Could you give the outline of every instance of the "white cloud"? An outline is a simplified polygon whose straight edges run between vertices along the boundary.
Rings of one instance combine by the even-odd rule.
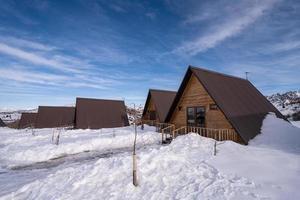
[[[152,12],[149,12],[145,14],[148,18],[152,19],[152,20],[156,18],[156,13]]]
[[[6,37],[0,36],[0,41],[4,43],[12,45],[16,47],[20,47],[37,50],[45,51],[49,51],[56,50],[57,48],[53,46],[47,45],[37,42],[29,40],[23,39],[7,36]]]
[[[34,83],[50,85],[58,85],[58,84],[63,82],[69,80],[69,78],[65,76],[57,75],[46,73],[33,72],[31,71],[26,70],[10,69],[0,69],[0,78],[3,79],[13,80],[19,82]]]
[[[61,75],[50,73],[39,72],[26,69],[18,67],[13,67],[9,69],[0,68],[0,80],[4,81],[6,80],[10,81],[14,81],[17,83],[25,83],[33,85],[39,84],[45,86],[62,86],[66,88],[89,88],[105,90],[109,89],[113,86],[120,83],[118,81],[108,78],[100,78],[96,76],[80,75],[71,76],[67,75]],[[5,82],[7,86],[10,83]]]
[[[288,41],[279,43],[272,45],[273,46],[269,49],[272,51],[286,51],[298,49],[300,48],[300,43],[299,39],[298,41],[296,40],[292,40],[294,41]]]
[[[10,46],[3,43],[0,43],[0,52],[2,52],[4,54],[12,56],[23,60],[28,61],[34,64],[41,65],[50,66],[50,67],[66,71],[79,72],[79,71],[71,66],[66,65],[65,63],[59,62],[59,60],[51,59],[49,59],[35,53],[26,51],[21,49]]]
[[[182,44],[181,46],[174,50],[174,53],[184,53],[190,55],[195,55],[206,50],[214,47],[226,39],[236,35],[253,23],[264,14],[265,11],[271,8],[274,4],[276,0],[270,0],[266,1],[262,1],[249,8],[244,8],[244,11],[240,11],[239,14],[232,13],[232,16],[228,17],[230,19],[220,24],[215,24],[213,30],[197,38],[192,41],[188,41]],[[205,17],[201,16],[195,16],[195,18],[189,18],[188,23],[197,22]]]

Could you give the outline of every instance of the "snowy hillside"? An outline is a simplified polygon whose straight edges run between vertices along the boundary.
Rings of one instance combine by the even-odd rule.
[[[194,134],[190,134],[178,137],[169,145],[163,146],[159,145],[160,135],[151,127],[146,126],[144,131],[138,130],[138,187],[132,186],[132,159],[133,127],[96,130],[61,130],[59,146],[52,143],[52,133],[59,133],[54,129],[37,129],[32,136],[31,130],[14,130],[7,128],[0,128],[0,199],[118,199],[223,199],[300,199],[299,187],[300,183],[300,153],[299,149],[300,139],[300,130],[289,123],[269,114],[264,121],[261,134],[247,146],[228,141],[217,143],[217,155],[213,156],[214,148],[214,140]]]
[[[143,111],[143,106],[141,105],[139,105],[135,107],[130,106],[126,106],[127,113],[129,122],[131,124],[133,124],[134,118],[138,119],[137,120],[141,119]]]
[[[300,91],[291,91],[280,94],[281,93],[279,93],[268,96],[267,97],[268,99],[281,113],[289,118],[289,120],[300,121]]]

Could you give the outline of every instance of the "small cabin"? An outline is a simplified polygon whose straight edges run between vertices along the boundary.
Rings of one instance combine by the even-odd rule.
[[[111,128],[129,126],[128,117],[126,111],[126,107],[124,101],[116,100],[97,99],[85,98],[76,98],[76,118],[75,127],[78,129],[92,129]]]
[[[203,136],[213,138],[217,140],[232,140],[239,143],[246,144],[259,133],[264,117],[270,112],[274,112],[279,117],[284,119],[284,117],[248,80],[200,68],[189,66],[177,93],[165,119],[165,123],[171,124],[170,126],[162,130],[162,133],[166,133],[166,137],[174,138],[178,135],[190,132],[195,132]]]
[[[75,109],[74,107],[56,106],[39,106],[37,115],[36,117],[35,128],[46,128],[67,127],[72,127],[74,126],[75,116]]]
[[[21,116],[18,126],[19,129],[28,128],[34,128],[35,126],[36,121],[37,113],[22,113]]]
[[[143,123],[151,125],[155,125],[157,123],[162,123],[164,122],[168,112],[174,99],[176,95],[175,91],[160,90],[154,89],[150,89],[148,93],[147,97],[142,116],[142,119]]]

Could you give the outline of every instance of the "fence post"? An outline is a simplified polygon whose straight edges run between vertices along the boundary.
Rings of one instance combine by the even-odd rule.
[[[172,135],[173,139],[175,139],[175,130],[173,130],[172,133],[173,137]]]
[[[138,185],[137,180],[137,170],[136,155],[136,147],[137,131],[136,122],[134,123],[135,131],[134,145],[133,148],[133,185],[136,186]]]
[[[216,152],[217,141],[215,141],[214,146],[214,156],[216,156],[217,150]]]

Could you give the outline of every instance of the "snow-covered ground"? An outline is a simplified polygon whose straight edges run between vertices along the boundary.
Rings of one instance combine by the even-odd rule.
[[[138,140],[139,148],[137,152],[138,158],[138,187],[132,186],[132,157],[131,150],[125,149],[132,146],[133,138],[133,128],[105,129],[96,131],[88,130],[71,130],[61,133],[61,143],[57,146],[51,143],[52,129],[37,130],[36,136],[32,136],[30,131],[16,130],[5,128],[0,129],[0,163],[2,167],[0,174],[0,199],[119,199],[236,199],[300,199],[299,187],[300,183],[300,152],[296,149],[300,141],[300,129],[296,128],[289,123],[277,118],[273,115],[268,115],[264,122],[261,134],[247,146],[242,145],[229,141],[217,143],[217,155],[213,156],[214,148],[214,140],[193,134],[178,137],[169,145],[163,146],[157,145],[160,137],[154,130],[148,127],[143,132],[139,129]],[[293,136],[293,141],[280,136],[280,135]],[[271,129],[274,125],[273,136]],[[286,145],[288,141],[291,146]],[[280,138],[281,142],[276,138]]]
[[[40,162],[61,157],[67,155],[91,151],[105,152],[123,148],[131,148],[134,140],[133,127],[126,127],[122,128],[107,129],[93,130],[62,130],[60,133],[59,145],[55,145],[56,137],[52,143],[53,132],[55,136],[60,132],[57,129],[35,129],[33,137],[31,129],[16,130],[8,128],[2,128],[0,134],[0,168],[8,168]],[[137,142],[138,146],[155,144],[159,144],[160,140],[160,134],[153,134],[155,128],[146,126],[144,131],[139,130],[141,137],[138,137]]]
[[[300,121],[291,121],[292,124],[297,127],[300,128]]]

